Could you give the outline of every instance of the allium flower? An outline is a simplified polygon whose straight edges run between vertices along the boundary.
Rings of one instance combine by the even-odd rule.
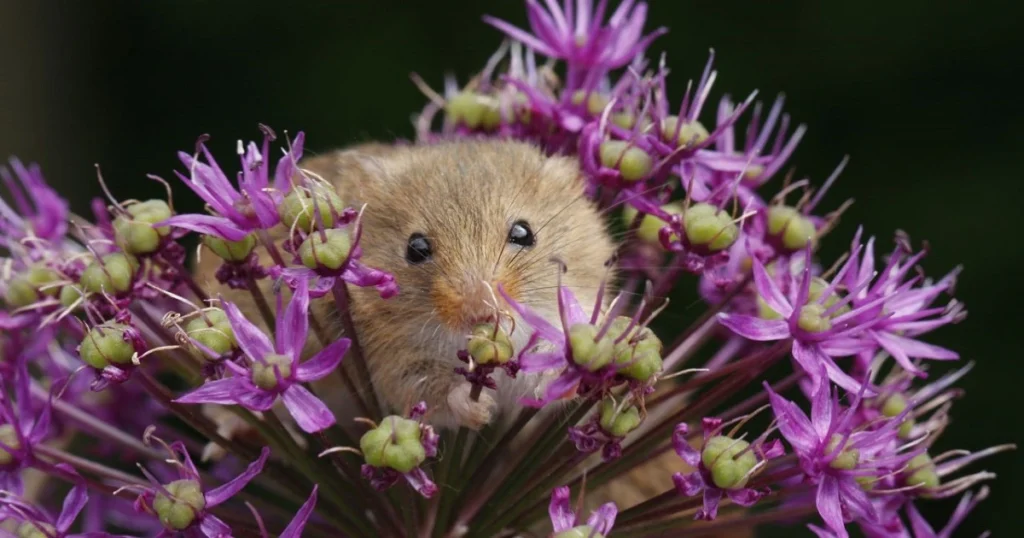
[[[835,264],[816,256],[848,204],[817,214],[846,159],[821,184],[791,176],[773,190],[806,130],[784,114],[781,97],[770,105],[725,97],[710,111],[714,55],[687,85],[677,85],[665,56],[654,62],[645,49],[666,30],[644,31],[648,5],[634,0],[526,0],[529,33],[497,19],[484,19],[510,38],[463,87],[450,75],[439,93],[415,79],[430,101],[414,120],[416,141],[394,152],[366,146],[376,160],[414,158],[435,143],[528,144],[576,169],[561,179],[579,181],[582,197],[544,201],[564,208],[534,228],[540,243],[503,248],[489,277],[500,282],[497,298],[464,334],[436,325],[437,311],[374,303],[400,293],[394,274],[362,262],[398,245],[363,244],[363,214],[313,165],[300,167],[304,138],[301,131],[271,169],[273,132],[263,126],[263,144],[237,145],[242,168],[232,181],[201,140],[178,176],[206,203],[207,215],[175,215],[168,200],[93,200],[92,221],[68,213],[68,204],[44,183],[38,168],[15,161],[0,176],[10,194],[0,211],[0,538],[105,538],[114,529],[145,535],[223,538],[231,536],[518,536],[538,532],[550,518],[553,538],[603,538],[612,530],[628,536],[727,535],[760,524],[803,525],[815,511],[825,523],[809,525],[820,537],[847,537],[850,522],[871,538],[948,538],[989,490],[979,485],[995,473],[962,469],[1015,446],[939,451],[967,366],[918,382],[958,353],[924,342],[923,335],[965,317],[951,294],[959,268],[934,281],[916,271],[924,254],[898,233],[895,251],[876,267],[875,240],[854,236],[850,250]],[[571,239],[573,203],[622,220],[615,260],[572,255],[592,238]],[[678,290],[696,284],[707,309],[652,325]],[[924,502],[965,494],[946,526],[937,532],[917,511]],[[212,276],[207,263],[191,264],[182,243],[194,231],[201,246],[223,262]],[[535,274],[554,255],[574,259],[571,284]],[[434,282],[452,276],[446,254],[415,269]],[[425,280],[409,279],[405,306],[436,293]],[[457,409],[471,409],[474,427],[448,428]],[[451,162],[451,189],[476,178]],[[756,414],[771,408],[775,421],[754,432]],[[182,441],[166,446],[152,432],[170,431]],[[606,281],[614,277],[620,292],[607,302]],[[352,291],[372,285],[380,297]],[[700,436],[687,427],[703,417]]]
[[[304,280],[298,286],[286,309],[282,309],[279,297],[275,344],[256,326],[246,319],[236,305],[227,302],[224,308],[238,344],[248,361],[248,367],[229,362],[224,363],[233,375],[222,379],[210,381],[199,388],[177,399],[181,403],[206,403],[228,405],[236,404],[257,411],[268,411],[279,398],[302,430],[311,433],[320,431],[334,424],[335,418],[325,404],[301,384],[325,377],[337,367],[350,345],[350,340],[343,338],[337,340],[306,361],[300,363],[300,355],[305,344],[309,326],[309,293]]]
[[[570,497],[570,488],[566,486],[561,486],[552,490],[548,512],[554,532],[551,538],[602,538],[610,533],[614,525],[618,510],[615,504],[611,502],[603,504],[590,514],[585,523],[582,522],[581,517],[572,507]]]
[[[279,160],[271,184],[269,169],[270,143],[275,137],[271,131],[265,129],[262,150],[251,141],[245,149],[239,140],[238,154],[242,161],[236,188],[218,165],[202,139],[198,144],[198,150],[206,159],[206,163],[200,162],[198,158],[183,152],[179,153],[179,158],[188,170],[188,176],[175,172],[177,176],[208,204],[213,215],[178,215],[157,224],[159,226],[174,226],[217,237],[230,241],[241,241],[252,231],[269,229],[280,222],[277,206],[283,192],[288,189],[295,164],[301,158],[304,139],[304,134],[300,132],[296,137],[289,151]]]
[[[208,490],[203,486],[200,473],[193,463],[182,442],[174,442],[169,447],[172,452],[172,462],[177,468],[178,479],[163,484],[147,472],[152,487],[140,494],[136,502],[137,509],[156,515],[165,529],[159,536],[173,537],[183,532],[187,536],[203,536],[209,538],[219,538],[231,535],[231,528],[223,521],[211,513],[212,509],[232,498],[261,472],[270,454],[269,449],[264,448],[257,460],[248,465],[244,472],[220,486]]]

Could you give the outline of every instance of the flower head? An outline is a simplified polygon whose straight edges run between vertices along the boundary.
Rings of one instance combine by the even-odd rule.
[[[551,538],[602,538],[610,533],[614,525],[618,510],[615,504],[610,502],[602,505],[592,512],[584,523],[580,515],[572,507],[570,497],[570,488],[566,486],[559,486],[552,491],[548,510],[554,533]]]

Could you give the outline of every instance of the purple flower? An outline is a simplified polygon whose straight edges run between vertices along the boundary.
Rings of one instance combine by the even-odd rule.
[[[878,516],[864,488],[857,480],[878,481],[904,466],[917,452],[899,452],[898,430],[909,410],[905,410],[891,419],[877,422],[870,427],[859,424],[858,411],[861,401],[860,393],[849,408],[843,410],[829,383],[819,385],[814,393],[810,418],[793,402],[780,397],[765,384],[780,431],[799,457],[802,470],[809,481],[817,486],[816,503],[819,512],[828,528],[838,536],[845,538],[847,534],[844,522],[854,520],[873,523],[878,521]]]
[[[561,9],[555,0],[546,0],[547,11],[535,0],[527,0],[527,13],[533,34],[493,17],[485,16],[483,20],[540,54],[553,58],[565,60],[572,70],[587,71],[607,71],[624,66],[644,51],[654,39],[668,31],[663,27],[647,35],[642,35],[647,9],[646,3],[627,0],[621,3],[605,24],[603,21],[608,0],[599,0],[595,10],[592,0],[565,0]]]
[[[712,520],[716,518],[718,509],[723,493],[736,504],[750,507],[770,491],[746,487],[749,478],[761,470],[767,460],[783,455],[783,449],[779,441],[765,442],[766,433],[752,443],[721,435],[723,425],[721,419],[707,418],[702,420],[704,444],[699,452],[688,441],[689,429],[686,423],[677,424],[672,440],[673,448],[684,462],[697,470],[691,474],[675,473],[672,478],[677,490],[681,495],[690,496],[703,492],[703,508],[696,513],[695,520]]]
[[[33,407],[30,392],[31,379],[27,367],[27,359],[18,356],[16,366],[12,372],[0,374],[0,387],[4,395],[0,399],[0,490],[18,493],[22,491],[22,470],[34,464],[33,447],[46,439],[50,432],[51,407],[48,402],[39,409]]]
[[[286,309],[282,309],[280,294],[278,298],[278,314],[276,324],[276,341],[273,345],[265,334],[245,317],[234,304],[225,303],[224,309],[239,346],[250,364],[246,368],[228,360],[224,363],[232,372],[233,376],[209,382],[176,400],[181,403],[237,404],[255,411],[269,411],[279,397],[302,430],[311,433],[323,430],[335,423],[335,417],[325,404],[304,387],[303,383],[323,378],[337,367],[350,345],[350,340],[343,338],[332,343],[308,360],[300,364],[300,356],[306,341],[309,325],[309,293],[306,281],[300,281]]]
[[[189,172],[188,176],[175,172],[178,177],[206,202],[213,215],[177,215],[154,226],[174,226],[219,237],[231,241],[241,241],[249,232],[270,228],[281,222],[277,207],[283,192],[287,191],[297,162],[301,159],[304,139],[304,134],[300,131],[293,142],[292,146],[277,163],[272,184],[269,175],[269,146],[275,135],[267,129],[264,134],[262,151],[251,141],[245,150],[239,140],[238,152],[241,159],[241,170],[237,176],[237,188],[233,185],[207,148],[202,138],[199,143],[199,151],[205,158],[205,164],[192,155],[180,151],[179,158]]]
[[[0,492],[0,521],[12,520],[17,524],[13,534],[0,528],[0,538],[15,538],[19,536],[35,536],[44,535],[50,538],[122,538],[122,535],[115,535],[104,532],[69,533],[70,528],[84,508],[89,499],[86,485],[70,467],[60,463],[56,469],[76,479],[75,484],[65,498],[60,512],[56,519],[26,500],[12,495],[8,492]]]
[[[315,485],[309,497],[279,536],[278,538],[301,538],[305,526],[313,512],[317,501],[318,486]]]
[[[178,479],[163,485],[150,472],[143,469],[153,487],[144,491],[135,502],[137,510],[152,513],[158,516],[165,529],[157,536],[170,538],[183,532],[186,536],[214,538],[220,538],[233,535],[229,526],[211,513],[211,509],[223,503],[238,493],[261,472],[270,454],[269,448],[264,447],[259,458],[250,464],[242,474],[214,489],[206,490],[202,485],[199,473],[182,442],[175,442],[169,446],[177,471]]]
[[[561,486],[553,489],[549,506],[549,513],[555,537],[560,533],[574,530],[581,531],[581,536],[604,537],[612,530],[618,510],[615,504],[611,502],[605,503],[592,512],[585,523],[581,523],[580,515],[573,510],[570,499],[570,488],[566,486]]]
[[[10,162],[14,177],[6,167],[0,166],[0,175],[13,200],[13,207],[0,199],[0,244],[9,249],[21,239],[29,236],[43,240],[54,245],[63,238],[66,232],[69,213],[68,203],[46,184],[38,165],[32,164],[26,168],[18,159],[12,158]]]
[[[429,458],[434,458],[437,454],[440,437],[431,426],[422,422],[427,410],[426,402],[420,402],[409,411],[408,418],[393,415],[382,418],[381,423],[363,435],[360,440],[360,448],[366,462],[361,467],[361,474],[377,491],[384,491],[403,479],[419,494],[427,498],[434,496],[439,490],[421,465]]]

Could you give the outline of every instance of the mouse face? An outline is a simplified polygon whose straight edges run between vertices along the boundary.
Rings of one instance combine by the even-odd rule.
[[[359,203],[365,203],[362,262],[392,272],[401,288],[397,298],[372,301],[374,321],[391,327],[408,326],[407,336],[423,346],[447,334],[463,340],[474,324],[493,318],[499,284],[511,297],[543,313],[550,321],[557,321],[557,258],[567,266],[562,282],[574,290],[583,304],[593,303],[614,249],[601,217],[584,194],[576,162],[566,158],[546,156],[530,145],[504,141],[459,142],[406,148],[364,164],[371,186],[354,186]]]

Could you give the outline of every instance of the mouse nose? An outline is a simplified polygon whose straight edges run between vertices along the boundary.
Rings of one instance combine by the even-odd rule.
[[[432,290],[432,297],[438,316],[446,325],[456,330],[467,330],[477,323],[495,317],[496,308],[504,308],[504,302],[498,293],[498,287],[501,283],[501,279],[488,279],[468,277],[461,280],[438,279]],[[504,288],[513,298],[512,291],[505,284]]]

